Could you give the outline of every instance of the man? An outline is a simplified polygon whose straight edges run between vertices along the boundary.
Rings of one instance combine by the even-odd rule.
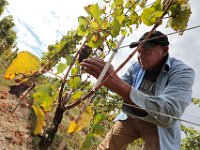
[[[124,100],[122,111],[116,119],[117,121],[114,125],[98,148],[100,150],[122,150],[126,149],[128,144],[137,139],[142,138],[144,142],[144,150],[180,150],[180,121],[172,118],[169,116],[180,118],[186,108],[191,102],[192,87],[194,79],[194,71],[182,62],[174,58],[171,58],[168,53],[168,49],[169,42],[167,36],[156,30],[151,36],[152,40],[146,41],[143,46],[138,52],[138,62],[134,63],[128,70],[125,75],[120,78],[116,75],[109,79],[109,80],[104,86],[120,95]],[[102,60],[92,59],[86,59],[80,64],[86,68],[86,72],[98,78],[105,64]],[[110,67],[106,75],[114,73],[113,67]],[[147,34],[146,32],[139,40],[141,42]],[[130,47],[135,47],[139,43],[132,43]]]

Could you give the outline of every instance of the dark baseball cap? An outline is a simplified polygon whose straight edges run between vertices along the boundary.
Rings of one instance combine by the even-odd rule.
[[[149,40],[148,38],[144,44],[144,46],[152,47],[157,45],[168,46],[169,44],[168,37],[166,35],[159,31],[154,31],[149,38]],[[130,48],[134,48],[138,46],[142,41],[145,42],[142,40],[144,40],[146,36],[149,32],[146,32],[139,40],[138,42],[133,42],[130,44]]]

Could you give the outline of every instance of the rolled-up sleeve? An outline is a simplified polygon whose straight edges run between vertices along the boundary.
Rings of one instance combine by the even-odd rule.
[[[165,84],[162,91],[155,96],[149,96],[132,87],[130,94],[130,98],[133,103],[145,110],[148,114],[148,115],[144,117],[136,116],[139,118],[145,121],[150,122],[159,126],[167,128],[173,125],[175,121],[176,120],[168,116],[167,115],[173,116],[179,118],[180,118],[187,106],[191,103],[192,87],[194,80],[194,72],[191,68],[187,67],[180,66],[176,66],[167,74],[167,78],[166,85]],[[160,79],[163,76],[159,76]],[[162,115],[162,114],[166,114],[166,115]]]

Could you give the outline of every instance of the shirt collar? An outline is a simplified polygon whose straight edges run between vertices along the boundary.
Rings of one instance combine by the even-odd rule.
[[[168,72],[171,66],[171,63],[169,54],[168,54],[165,64],[163,66],[162,70],[165,70],[163,71]]]

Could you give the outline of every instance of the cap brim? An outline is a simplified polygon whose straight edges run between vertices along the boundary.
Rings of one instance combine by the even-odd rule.
[[[148,48],[154,47],[154,46],[158,45],[158,44],[151,42],[145,42],[143,46],[143,47]],[[138,46],[140,44],[139,40],[138,42],[132,42],[129,46],[130,48],[134,48]]]
[[[133,42],[128,46],[131,48],[135,48],[136,47],[141,43],[139,42]]]

